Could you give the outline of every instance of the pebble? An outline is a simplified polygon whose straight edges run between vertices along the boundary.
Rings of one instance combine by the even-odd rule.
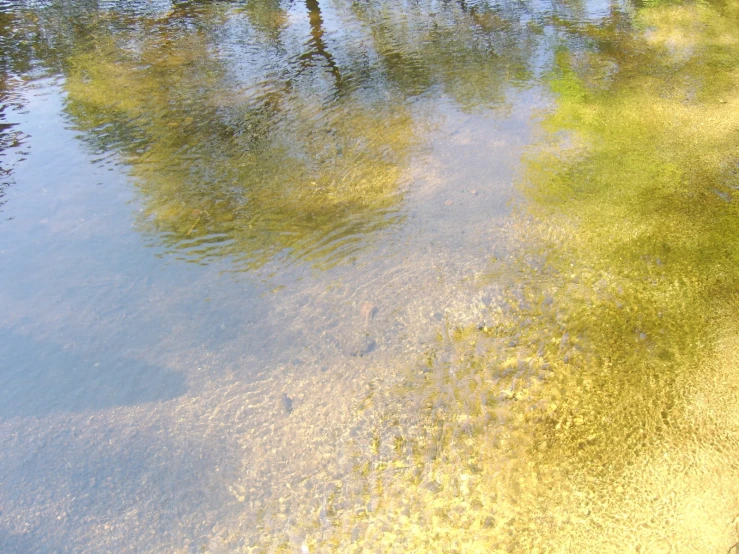
[[[293,407],[293,399],[283,392],[281,396],[281,404],[284,411],[287,415],[291,414]]]
[[[356,357],[362,357],[374,351],[377,345],[376,341],[372,338],[366,335],[365,336],[358,338],[350,343],[348,350],[349,355]]]
[[[378,310],[375,305],[368,301],[362,301],[359,305],[359,312],[361,316],[364,320],[366,324],[375,316]]]

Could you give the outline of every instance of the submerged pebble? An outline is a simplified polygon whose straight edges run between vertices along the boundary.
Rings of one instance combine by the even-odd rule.
[[[359,313],[363,320],[367,323],[375,316],[378,311],[376,306],[372,303],[368,301],[362,301],[359,305]]]
[[[423,487],[429,491],[434,494],[439,493],[443,488],[437,481],[433,480],[422,485]]]
[[[355,357],[362,357],[374,351],[377,345],[376,341],[368,335],[366,335],[350,342],[348,346],[348,354]]]
[[[283,392],[281,396],[281,404],[283,411],[288,415],[292,413],[293,407],[293,399]]]

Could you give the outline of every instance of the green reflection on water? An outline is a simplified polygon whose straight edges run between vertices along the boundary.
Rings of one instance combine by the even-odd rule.
[[[469,8],[464,2],[443,4],[427,1],[408,4],[401,9],[392,9],[384,2],[357,2],[353,4],[353,11],[358,20],[371,30],[374,47],[380,55],[388,81],[408,95],[423,94],[437,88],[447,97],[454,100],[460,108],[468,111],[494,107],[504,104],[510,83],[525,85],[530,83],[534,73],[534,58],[540,32],[535,10],[525,5],[480,2]]]
[[[399,203],[399,180],[414,141],[411,116],[406,108],[358,98],[346,98],[327,113],[322,111],[320,97],[284,89],[272,90],[254,98],[242,91],[215,54],[204,33],[167,34],[167,26],[155,21],[138,32],[104,33],[97,38],[94,50],[71,57],[67,86],[69,94],[68,110],[79,127],[91,131],[101,142],[116,142],[141,191],[147,217],[142,223],[143,229],[155,228],[167,245],[179,247],[201,261],[226,254],[245,261],[247,267],[261,266],[286,248],[293,255],[330,262],[332,251],[346,246],[341,238],[355,239],[392,221],[387,213]],[[109,143],[100,149],[111,150]]]
[[[332,38],[326,30],[321,2],[309,0],[304,4],[260,3],[199,5],[183,14],[178,10],[136,17],[111,11],[88,15],[84,30],[64,35],[81,37],[64,61],[68,97],[67,110],[75,124],[101,153],[118,152],[136,180],[145,208],[140,227],[186,258],[203,262],[227,255],[246,268],[257,268],[278,257],[306,260],[324,267],[350,258],[351,253],[371,242],[374,232],[400,221],[407,166],[427,126],[423,104],[413,102],[420,95],[447,95],[465,109],[503,105],[510,84],[522,84],[532,75],[529,66],[537,34],[518,10],[489,7],[470,11],[454,5],[420,4],[409,10],[391,3],[332,5],[332,14],[352,31]],[[309,31],[304,37],[294,22],[297,9],[307,16]]]

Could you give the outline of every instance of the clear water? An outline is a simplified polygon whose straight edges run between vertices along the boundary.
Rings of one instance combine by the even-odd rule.
[[[0,1],[0,552],[727,552],[739,539],[739,329],[737,325],[739,278],[739,5],[735,2],[410,2],[337,0],[208,2]]]

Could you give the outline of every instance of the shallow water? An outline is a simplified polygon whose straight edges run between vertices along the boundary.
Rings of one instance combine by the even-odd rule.
[[[246,0],[242,2],[0,2],[0,284],[0,552],[725,552],[739,540],[739,419],[737,412],[739,249],[739,3],[383,2]]]

